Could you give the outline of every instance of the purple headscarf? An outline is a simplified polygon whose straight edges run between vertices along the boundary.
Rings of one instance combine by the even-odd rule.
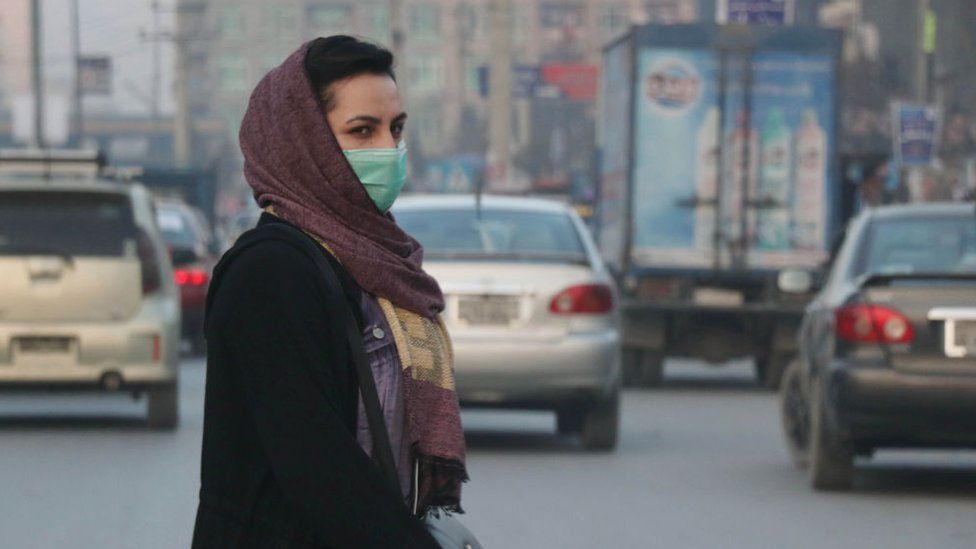
[[[310,43],[306,43],[262,79],[252,93],[239,133],[240,144],[244,159],[244,174],[260,207],[273,206],[276,215],[322,239],[362,288],[403,308],[432,319],[444,308],[443,296],[437,282],[422,269],[423,250],[420,244],[398,227],[391,215],[381,213],[372,201],[346,159],[327,121],[322,102],[317,96],[303,65]]]

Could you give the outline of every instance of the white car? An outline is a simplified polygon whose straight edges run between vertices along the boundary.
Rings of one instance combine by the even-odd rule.
[[[148,394],[148,414],[151,427],[174,428],[178,421],[177,374],[180,318],[179,297],[165,245],[155,222],[151,195],[140,185],[81,180],[22,180],[0,182],[0,390],[44,389],[122,391]]]
[[[458,393],[463,406],[478,407],[553,410],[557,415],[560,434],[580,434],[585,448],[613,449],[617,440],[621,378],[616,289],[583,222],[568,206],[552,201],[532,198],[484,196],[479,203],[474,196],[403,196],[393,210],[399,225],[425,246],[425,269],[438,280],[446,296],[445,320],[454,344]]]

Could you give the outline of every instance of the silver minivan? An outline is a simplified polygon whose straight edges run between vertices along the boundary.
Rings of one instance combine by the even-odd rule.
[[[48,389],[122,391],[148,395],[148,417],[151,427],[172,428],[178,424],[179,296],[165,247],[156,224],[151,194],[141,185],[95,181],[38,179],[0,181],[0,390]]]

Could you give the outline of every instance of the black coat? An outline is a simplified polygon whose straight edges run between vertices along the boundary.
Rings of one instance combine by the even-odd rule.
[[[438,547],[421,522],[412,515],[356,441],[358,387],[342,325],[336,326],[326,298],[329,290],[310,253],[323,253],[332,264],[350,299],[360,291],[346,271],[316,245],[311,252],[301,234],[289,241],[267,225],[284,222],[265,213],[257,228],[244,235],[216,267],[208,301],[206,328],[208,352],[200,499],[193,540],[193,548],[379,548]]]

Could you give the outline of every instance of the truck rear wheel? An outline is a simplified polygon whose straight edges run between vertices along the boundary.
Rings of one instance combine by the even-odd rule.
[[[768,357],[756,358],[756,373],[758,381],[764,386],[774,391],[779,390],[785,372],[795,354],[789,352],[773,350]]]
[[[642,387],[655,387],[660,385],[663,381],[664,365],[664,354],[658,351],[646,350],[641,354],[639,385]]]
[[[849,442],[842,440],[831,424],[822,393],[821,383],[814,381],[810,393],[811,424],[809,462],[809,476],[811,485],[814,489],[836,491],[848,490],[852,487],[854,469],[853,465],[854,457],[853,447]]]

